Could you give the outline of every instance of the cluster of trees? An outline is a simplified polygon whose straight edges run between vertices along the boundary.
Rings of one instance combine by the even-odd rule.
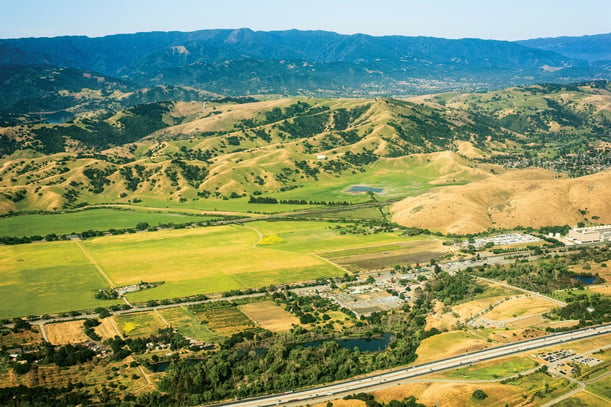
[[[425,405],[417,402],[415,396],[410,396],[406,398],[401,401],[397,400],[393,400],[388,403],[381,403],[375,400],[374,394],[364,393],[360,393],[349,395],[344,397],[344,400],[360,400],[365,402],[366,407],[426,407]],[[332,407],[334,403],[328,403],[327,406]]]
[[[611,298],[598,294],[593,294],[588,298],[587,294],[583,294],[571,299],[566,306],[552,310],[545,315],[551,319],[572,320],[579,320],[579,327],[597,324],[602,324],[611,321]]]
[[[268,197],[256,196],[251,195],[248,202],[249,203],[277,204],[306,205],[343,206],[348,206],[352,204],[347,201],[319,201],[299,199],[277,199],[272,197]]]

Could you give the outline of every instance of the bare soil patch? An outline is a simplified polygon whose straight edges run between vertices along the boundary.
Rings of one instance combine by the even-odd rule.
[[[83,320],[78,320],[74,321],[70,321],[50,324],[45,325],[44,327],[49,343],[56,345],[62,345],[86,342],[90,339],[84,332]]]
[[[100,321],[100,325],[94,327],[95,333],[104,339],[102,340],[113,338],[121,333],[116,330],[112,320],[109,316],[109,318],[105,318]]]
[[[270,300],[262,302],[251,303],[239,306],[238,309],[254,322],[263,328],[275,332],[287,332],[291,329],[292,325],[299,325],[299,319]]]

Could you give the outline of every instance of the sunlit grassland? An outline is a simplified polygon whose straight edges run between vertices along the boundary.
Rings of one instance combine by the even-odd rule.
[[[136,312],[138,313],[122,314],[113,317],[116,319],[117,325],[124,335],[132,337],[137,336],[148,336],[157,333],[159,329],[167,327],[166,325],[160,317],[154,312]]]
[[[0,312],[1,318],[68,311],[101,306],[108,306],[119,301],[102,301],[94,299],[94,290],[107,287],[109,285],[83,254],[75,243],[70,240],[61,242],[35,243],[26,245],[0,246]]]
[[[341,234],[338,229],[344,224],[329,222],[317,222],[296,221],[292,222],[254,222],[249,225],[257,229],[264,235],[270,235],[275,234],[285,241],[267,247],[272,247],[279,250],[301,253],[324,252],[334,250],[340,250],[382,244],[396,244],[405,240],[396,232],[363,235],[359,234]]]
[[[194,314],[191,310],[183,306],[159,310],[159,312],[170,325],[183,335],[189,338],[206,342],[212,342],[219,339],[219,335],[209,329],[203,321]]]
[[[161,224],[175,223],[175,224],[206,221],[215,218],[211,216],[181,214],[175,213],[160,213],[156,212],[110,209],[93,209],[84,211],[54,214],[34,214],[0,218],[0,236],[13,236],[17,237],[39,235],[43,236],[53,233],[60,235],[65,234],[78,233],[88,230],[96,230],[105,231],[111,229],[135,228],[138,223],[147,223],[152,226],[157,226]]]
[[[535,368],[538,364],[532,359],[525,357],[514,357],[514,358],[498,361],[488,362],[449,371],[445,375],[451,378],[458,378],[466,380],[490,380],[512,376],[530,369]]]
[[[174,209],[178,210],[191,209],[206,211],[253,213],[268,213],[289,212],[306,209],[312,207],[307,205],[281,204],[266,204],[248,203],[249,198],[240,198],[224,200],[216,199],[206,199],[190,200],[185,202],[181,202],[164,200],[157,200],[154,198],[144,200],[136,205],[146,207]]]
[[[166,230],[152,233],[103,237],[90,240],[82,243],[117,286],[142,281],[165,281],[159,287],[129,294],[130,300],[139,301],[155,298],[170,298],[201,293],[210,293],[327,277],[341,274],[341,270],[311,255],[293,253],[268,246],[254,247],[259,235],[253,230],[240,225],[178,230]]]

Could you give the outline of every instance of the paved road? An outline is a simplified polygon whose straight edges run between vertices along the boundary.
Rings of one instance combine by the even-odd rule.
[[[611,333],[611,323],[600,326],[571,331],[504,345],[463,355],[453,357],[425,364],[378,374],[366,377],[304,390],[212,405],[210,406],[254,407],[273,406],[277,405],[288,406],[302,406],[306,404],[320,403],[329,400],[336,399],[355,392],[367,391],[396,385],[405,380],[482,361],[494,359],[536,349]]]

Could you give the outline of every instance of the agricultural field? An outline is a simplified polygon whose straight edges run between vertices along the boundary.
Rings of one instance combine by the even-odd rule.
[[[273,302],[271,301],[265,301],[261,302],[255,302],[242,305],[237,308],[258,326],[273,332],[287,332],[291,329],[293,325],[300,325],[299,319]]]
[[[118,304],[119,301],[102,301],[94,299],[94,290],[108,287],[108,283],[84,255],[75,242],[68,241],[35,243],[23,245],[0,246],[0,299],[0,318],[4,318],[60,312]]]
[[[596,395],[605,399],[611,403],[611,376],[607,376],[603,378],[592,383],[587,385],[586,390]]]
[[[87,341],[91,339],[85,334],[84,320],[74,320],[76,321],[71,321],[47,324],[42,328],[44,329],[49,343],[56,345],[62,345],[80,343]]]
[[[2,330],[2,334],[0,336],[0,348],[5,346],[8,348],[22,346],[38,345],[43,339],[38,327],[33,326],[31,330],[26,330],[16,333],[11,330],[5,329]]]
[[[605,399],[586,391],[582,391],[571,397],[556,404],[556,407],[608,407],[609,403],[609,399]]]
[[[114,316],[116,323],[123,335],[127,337],[144,336],[149,336],[157,333],[159,329],[167,328],[166,324],[157,313],[153,311],[148,312],[138,312],[126,314],[122,314]]]
[[[177,329],[180,334],[188,338],[205,342],[212,342],[219,340],[220,336],[214,332],[194,313],[187,307],[183,306],[170,308],[161,310],[159,310],[159,314],[174,328]]]
[[[153,289],[127,294],[131,301],[143,301],[225,291],[334,276],[341,274],[341,270],[311,255],[302,255],[283,250],[277,250],[275,246],[252,247],[259,240],[255,230],[241,226],[233,225],[181,230],[166,230],[153,233],[102,237],[83,242],[83,246],[97,261],[116,285],[124,285],[147,281],[164,281],[165,283]]]
[[[104,208],[54,214],[32,214],[0,218],[0,236],[6,236],[17,237],[38,235],[43,236],[53,233],[58,235],[69,234],[76,234],[89,230],[106,231],[110,229],[116,229],[135,228],[138,223],[147,223],[151,226],[155,226],[172,223],[177,224],[195,222],[202,222],[213,219],[218,219],[219,217],[189,214],[155,212],[143,210],[125,210]]]
[[[254,326],[254,323],[237,307],[230,303],[225,301],[219,301],[221,302],[205,303],[190,306],[189,309],[210,329],[219,335],[224,336],[229,336],[250,327]]]
[[[93,328],[96,334],[102,338],[102,340],[113,338],[118,335],[122,335],[120,331],[116,325],[112,316],[106,318],[100,319],[100,325]]]
[[[139,368],[129,366],[133,358],[129,357],[121,361],[111,362],[107,359],[99,362],[86,365],[78,365],[66,367],[60,367],[53,365],[44,365],[32,370],[24,375],[14,375],[12,385],[41,386],[54,388],[63,387],[79,382],[85,384],[87,390],[93,392],[100,389],[104,386],[117,387],[121,385],[125,386],[125,391],[132,392],[137,392],[146,386],[147,382]]]

